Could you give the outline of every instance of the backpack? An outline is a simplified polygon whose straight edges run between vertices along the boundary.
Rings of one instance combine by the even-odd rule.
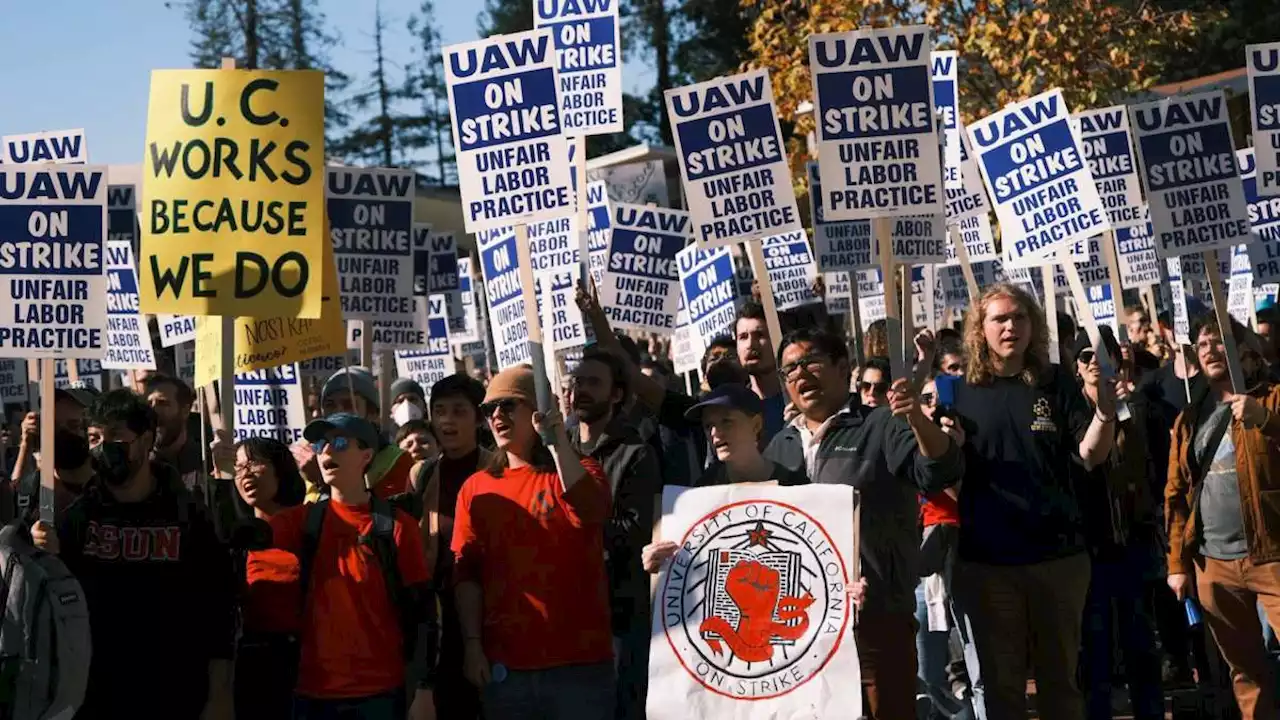
[[[401,580],[398,563],[398,553],[395,543],[395,510],[389,501],[370,493],[370,510],[373,522],[370,532],[360,536],[359,544],[369,546],[382,573],[392,607],[397,612],[403,635],[405,654],[411,653],[416,629],[414,625],[414,613],[408,610],[410,600]],[[299,579],[301,591],[301,612],[305,611],[314,561],[330,499],[326,497],[308,507],[305,526],[302,551],[299,557]]]
[[[80,584],[57,557],[33,546],[23,527],[12,523],[0,530],[0,597],[3,603],[3,618],[0,622],[0,716],[7,720],[70,720],[82,704],[87,687],[91,657],[89,614],[85,597]]]

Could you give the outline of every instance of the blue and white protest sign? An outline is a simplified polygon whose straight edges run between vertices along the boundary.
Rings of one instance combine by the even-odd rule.
[[[74,361],[79,380],[72,380],[68,370],[67,360],[58,357],[55,361],[54,383],[55,389],[78,388],[91,388],[99,391],[103,390],[102,376],[103,368],[100,361],[96,359],[79,359]]]
[[[5,136],[0,137],[0,163],[15,164],[88,164],[87,146],[83,129],[74,129]]]
[[[900,216],[892,219],[890,237],[894,260],[906,264],[929,264],[946,262],[946,244],[947,231],[943,215],[930,216]]]
[[[940,118],[944,147],[943,162],[943,187],[947,190],[959,189],[963,187],[962,173],[960,112],[958,98],[958,55],[956,51],[933,51],[931,55],[931,72],[934,106]]]
[[[196,354],[195,341],[181,343],[173,349],[176,375],[190,386],[195,387],[195,360]]]
[[[515,231],[511,227],[477,232],[476,237],[484,283],[484,292],[489,308],[489,318],[498,370],[531,361],[528,330],[518,264]]]
[[[461,282],[459,274],[459,263],[457,243],[455,236],[452,232],[433,232],[428,224],[414,224],[415,247],[423,246],[427,248],[427,267],[425,271],[426,286],[425,290],[428,295],[440,294],[444,296],[449,318],[461,320],[464,312],[461,301]],[[417,286],[417,278],[424,273],[415,266],[415,291],[421,291]]]
[[[0,356],[29,358],[50,357],[101,358],[106,351],[106,267],[104,261],[107,226],[107,169],[89,166],[0,165],[0,275],[5,279],[0,294]]]
[[[182,343],[195,341],[196,332],[196,316],[157,314],[156,318],[160,332],[161,346],[166,347],[171,347]]]
[[[815,290],[818,272],[806,233],[802,230],[773,236],[760,241],[768,277],[768,289],[762,288],[762,292],[772,292],[777,312],[821,302]]]
[[[550,29],[541,29],[444,47],[444,60],[465,229],[469,234],[573,214],[576,203],[570,172],[569,150],[559,106],[557,60]]]
[[[970,215],[955,223],[954,228],[958,229],[960,238],[964,244],[970,264],[997,259],[998,255],[989,218],[984,214]],[[946,264],[959,266],[960,262],[954,245],[956,238],[951,227],[946,230]]]
[[[459,295],[462,312],[461,317],[449,317],[449,332],[452,343],[461,344],[479,341],[481,337],[479,330],[479,307],[473,285],[472,263],[470,256],[457,259],[458,267]]]
[[[718,336],[732,334],[732,329],[737,310],[737,293],[732,253],[729,247],[723,246],[711,249],[703,249],[693,244],[676,254],[684,303],[684,308],[700,347],[705,348]]]
[[[674,328],[680,293],[676,254],[692,240],[692,222],[688,213],[661,208],[614,203],[613,227],[604,284],[600,293],[602,307],[614,328],[624,328],[670,335]]]
[[[431,253],[428,233],[419,233],[415,226],[412,242],[412,295],[413,317],[409,320],[368,320],[346,323],[349,349],[362,348],[363,334],[367,331],[372,333],[372,347],[376,352],[423,347],[428,343],[427,326],[428,313],[427,298],[429,294]]]
[[[1141,225],[1116,229],[1115,234],[1118,266],[1121,278],[1122,289],[1138,289],[1153,285],[1157,285],[1161,283],[1160,262],[1155,252],[1150,222]]]
[[[145,316],[141,314],[136,267],[132,245],[126,240],[107,241],[107,253],[106,264],[108,276],[107,303],[107,350],[101,361],[104,369],[157,369],[150,331]]]
[[[1144,224],[1145,211],[1129,129],[1128,117],[1124,105],[1075,113],[1072,118],[1077,124],[1083,153],[1095,182],[1096,188],[1113,229]]]
[[[414,319],[413,288],[412,222],[414,190],[414,172],[408,169],[328,167],[327,172],[326,205],[339,280],[343,318],[409,322]]]
[[[1253,241],[1247,245],[1253,269],[1255,286],[1272,283],[1280,279],[1280,195],[1265,198],[1258,195],[1258,183],[1254,149],[1247,148],[1236,151],[1251,229],[1254,236]]]
[[[589,270],[592,280],[596,287],[603,285],[603,278],[607,262],[608,250],[611,233],[611,215],[610,200],[605,182],[592,180],[587,186],[588,208],[588,240]]]
[[[1090,312],[1099,326],[1108,325],[1117,336],[1119,332],[1118,321],[1115,303],[1112,296],[1111,286],[1106,284],[1087,287],[1086,292]]]
[[[289,445],[301,440],[306,421],[306,412],[299,372],[296,363],[239,374],[234,377],[235,438],[237,442],[253,437],[268,437]]]
[[[970,299],[968,293],[967,285],[962,268],[959,264],[938,267],[938,275],[939,283],[943,293],[943,303],[946,308],[963,308],[967,306]],[[971,265],[976,271],[977,265]]]
[[[806,165],[810,188],[809,203],[814,231],[814,249],[818,270],[825,273],[853,271],[878,265],[879,260],[872,234],[870,220],[855,220],[828,222],[819,201],[822,194],[822,189],[818,165],[811,162]]]
[[[857,294],[859,305],[859,318],[865,332],[875,321],[886,319],[886,314],[884,290],[880,269],[865,269],[856,272]]]
[[[124,241],[129,243],[136,257],[138,253],[139,234],[137,209],[137,187],[133,185],[108,185],[108,227],[107,242]]]
[[[825,288],[824,303],[829,314],[848,314],[852,312],[851,298],[853,290],[851,277],[852,273],[848,272],[831,272],[822,274]]]
[[[934,295],[932,266],[915,265],[911,267],[912,308],[911,306],[913,324],[917,327],[926,327],[932,324],[934,300]]]
[[[528,236],[532,266],[535,277],[545,275],[557,275],[564,272],[574,272],[580,268],[578,233],[574,217],[563,217],[528,224]]]
[[[681,306],[677,312],[677,324],[672,336],[671,349],[671,357],[674,371],[678,374],[683,374],[700,370],[700,363],[703,350],[701,338],[697,336],[689,321],[688,315],[683,305],[683,294],[681,300]]]
[[[446,298],[440,294],[432,294],[427,299],[428,318],[426,327],[428,339],[422,350],[396,350],[395,355],[396,371],[398,376],[411,378],[425,389],[429,389],[434,383],[454,373],[454,364],[451,352],[451,340],[448,329],[448,306]]]
[[[1165,258],[1170,290],[1175,342],[1184,345],[1190,345],[1190,322],[1187,304],[1182,263],[1188,260],[1191,256]]]
[[[1242,245],[1234,247],[1230,262],[1230,274],[1227,281],[1228,289],[1228,298],[1227,305],[1228,313],[1239,322],[1247,327],[1252,325],[1252,318],[1254,310],[1254,300],[1252,268],[1247,247]]]
[[[1167,99],[1129,107],[1153,226],[1156,252],[1163,258],[1202,252],[1249,242],[1250,230],[1242,183],[1239,178],[1225,97],[1221,90]]]
[[[960,157],[962,182],[959,188],[949,188],[944,191],[947,222],[953,223],[975,216],[987,216],[990,207],[982,177],[976,158],[970,151],[970,141],[967,133],[960,129],[961,138],[959,151]]]
[[[850,220],[889,216],[943,213],[943,189],[934,106],[929,28],[922,25],[814,35],[809,36],[810,68],[813,80],[818,157],[823,183],[821,203],[829,221]]]
[[[1070,249],[1062,252],[1061,262],[1074,262],[1083,286],[1087,288],[1092,286],[1110,283],[1110,275],[1102,246],[1105,236],[1095,236],[1087,239],[1075,241]],[[1060,270],[1055,274],[1062,274]]]
[[[770,235],[802,229],[767,70],[758,70],[665,91],[665,99],[684,184],[686,201],[693,222],[695,239],[703,247],[761,239]]]
[[[564,134],[574,137],[623,132],[623,103],[622,58],[619,28],[619,0],[534,0],[535,27],[551,29],[554,38],[559,70],[558,85]]]
[[[1246,63],[1249,86],[1250,110],[1253,133],[1253,142],[1257,152],[1258,196],[1269,197],[1280,195],[1280,42],[1263,43],[1246,46]]]
[[[1084,160],[1077,134],[1073,130],[1061,90],[1055,89],[1009,106],[966,127],[1000,225],[1005,265],[1025,265],[1051,258],[1059,249],[1076,240],[1105,232],[1111,228],[1090,171]]]
[[[572,267],[539,274],[535,278],[539,315],[542,323],[544,338],[549,337],[552,350],[559,351],[584,346],[589,338],[581,311],[575,301],[576,281],[580,273],[580,266],[575,263]]]
[[[27,365],[26,360],[10,359],[0,359],[0,407],[10,404],[25,404],[30,402],[30,393],[31,385],[28,380]]]

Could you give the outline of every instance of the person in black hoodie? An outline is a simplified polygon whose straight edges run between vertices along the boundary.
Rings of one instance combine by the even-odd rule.
[[[615,651],[619,670],[617,718],[644,718],[649,634],[648,610],[649,580],[640,565],[640,552],[649,539],[654,518],[654,499],[662,490],[657,458],[635,428],[627,423],[623,409],[630,395],[626,367],[618,357],[597,349],[588,349],[575,370],[570,387],[570,400],[578,422],[572,437],[577,451],[598,461],[610,480],[613,509],[604,527]]]
[[[93,653],[88,690],[77,719],[118,718],[180,720],[231,719],[231,662],[234,639],[234,581],[229,554],[219,542],[207,511],[190,496],[174,468],[150,459],[156,428],[155,414],[143,399],[123,388],[104,394],[93,403],[89,415],[91,424],[102,429],[102,442],[91,451],[97,478],[68,509],[56,532],[37,522],[31,534],[36,545],[58,554],[83,586],[90,610]]]

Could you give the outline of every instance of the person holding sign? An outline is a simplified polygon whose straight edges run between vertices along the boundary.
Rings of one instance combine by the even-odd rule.
[[[1213,318],[1202,318],[1191,331],[1198,359],[1208,383],[1208,394],[1202,394],[1179,415],[1173,429],[1165,503],[1169,543],[1168,584],[1180,601],[1190,596],[1193,587],[1203,609],[1203,616],[1231,672],[1236,701],[1245,720],[1274,717],[1277,700],[1262,641],[1256,606],[1260,603],[1271,626],[1280,628],[1280,515],[1269,501],[1280,489],[1280,466],[1276,464],[1274,447],[1280,440],[1280,386],[1257,375],[1246,379],[1252,389],[1244,393],[1233,392],[1221,330]],[[1240,348],[1247,350],[1251,333],[1234,321],[1231,327]]]
[[[1113,447],[1117,397],[1111,383],[1100,383],[1092,412],[1072,377],[1049,363],[1047,322],[1032,296],[1020,288],[1004,283],[988,288],[966,317],[965,335],[968,352],[966,383],[956,385],[954,411],[969,434],[965,454],[968,469],[960,499],[960,561],[955,576],[955,606],[970,624],[982,678],[974,678],[975,691],[992,719],[1025,717],[1028,646],[1037,682],[1038,707],[1051,718],[1081,718],[1086,712],[1076,676],[1089,569],[1080,519],[1076,467],[1091,469],[1105,461]]]

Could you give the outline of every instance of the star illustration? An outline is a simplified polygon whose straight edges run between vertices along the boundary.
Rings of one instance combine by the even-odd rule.
[[[768,543],[772,533],[764,527],[763,522],[758,522],[756,528],[748,531],[749,541],[749,546],[758,546],[768,547]]]

